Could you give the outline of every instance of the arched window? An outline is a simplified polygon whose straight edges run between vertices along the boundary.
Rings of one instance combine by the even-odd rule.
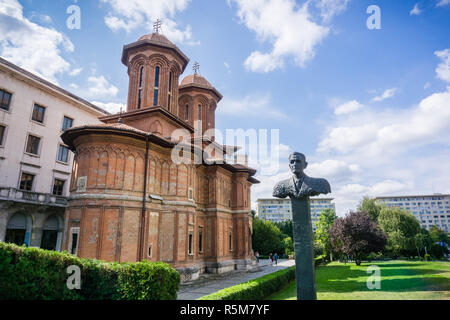
[[[168,98],[168,111],[172,110],[171,109],[171,103],[172,87],[172,72],[170,72],[169,75],[169,81]]]
[[[200,105],[198,105],[198,120],[201,120],[202,108],[202,106]]]
[[[142,100],[143,84],[143,80],[144,66],[141,66],[139,69],[139,78],[138,95],[138,102],[137,109],[140,109],[142,104]]]
[[[189,119],[189,107],[187,103],[185,106],[185,120],[188,121]]]
[[[154,91],[154,95],[153,106],[157,106],[158,102],[159,83],[160,68],[158,65],[155,69],[155,74]]]

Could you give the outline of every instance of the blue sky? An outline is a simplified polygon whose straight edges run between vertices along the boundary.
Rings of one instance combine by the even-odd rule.
[[[411,1],[373,0],[314,0],[304,1],[282,0],[88,0],[72,1],[58,0],[0,0],[0,55],[13,62],[50,80],[84,98],[113,112],[126,103],[128,80],[126,69],[120,62],[123,45],[136,41],[141,35],[152,32],[152,22],[157,18],[163,19],[162,33],[178,45],[191,61],[183,76],[191,74],[193,61],[200,61],[200,72],[225,96],[218,108],[216,122],[218,129],[280,129],[280,169],[276,174],[258,177],[263,183],[253,187],[252,202],[259,197],[270,197],[274,183],[289,175],[286,158],[293,149],[305,153],[310,164],[306,174],[329,179],[339,215],[354,208],[363,195],[369,196],[450,192],[450,0]],[[65,23],[69,15],[65,10],[71,5],[78,5],[81,13],[81,29],[70,30]],[[371,4],[380,7],[381,29],[368,30],[366,22],[370,15],[366,11]]]

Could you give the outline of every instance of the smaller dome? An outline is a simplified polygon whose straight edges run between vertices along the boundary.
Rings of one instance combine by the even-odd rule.
[[[160,42],[160,43],[173,46],[174,45],[167,37],[162,34],[158,33],[151,33],[153,34],[149,34],[141,36],[137,41],[148,40],[156,42]]]
[[[202,76],[198,74],[192,74],[194,75],[189,75],[185,77],[182,81],[180,86],[195,84],[206,87],[212,88],[212,85]]]

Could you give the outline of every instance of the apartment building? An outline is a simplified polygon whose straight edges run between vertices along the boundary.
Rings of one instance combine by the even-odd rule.
[[[108,115],[106,111],[35,75],[0,57],[0,241],[4,241],[55,250],[59,250],[61,245],[66,198],[69,193],[69,184],[72,168],[73,154],[60,138],[61,132],[73,126],[100,123],[98,117]]]
[[[433,225],[434,225],[444,231],[450,232],[450,194],[433,194],[431,195],[398,196],[393,196],[379,197],[375,198],[376,202],[390,207],[397,207],[411,212],[419,221],[422,227],[428,229]]]
[[[284,199],[272,198],[268,198],[264,199],[257,199],[257,213],[258,217],[264,220],[269,220],[273,222],[280,222],[290,220],[292,220],[292,211],[291,200],[288,198]],[[310,198],[311,220],[313,227],[313,231],[316,231],[316,226],[318,222],[319,217],[322,211],[326,209],[330,209],[335,210],[335,204],[332,202],[335,198]]]

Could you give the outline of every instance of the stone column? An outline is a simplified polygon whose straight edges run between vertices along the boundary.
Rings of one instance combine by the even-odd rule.
[[[298,199],[291,198],[293,218],[293,228],[296,271],[297,296],[297,300],[316,300],[315,274],[314,251],[311,220],[309,197]]]

